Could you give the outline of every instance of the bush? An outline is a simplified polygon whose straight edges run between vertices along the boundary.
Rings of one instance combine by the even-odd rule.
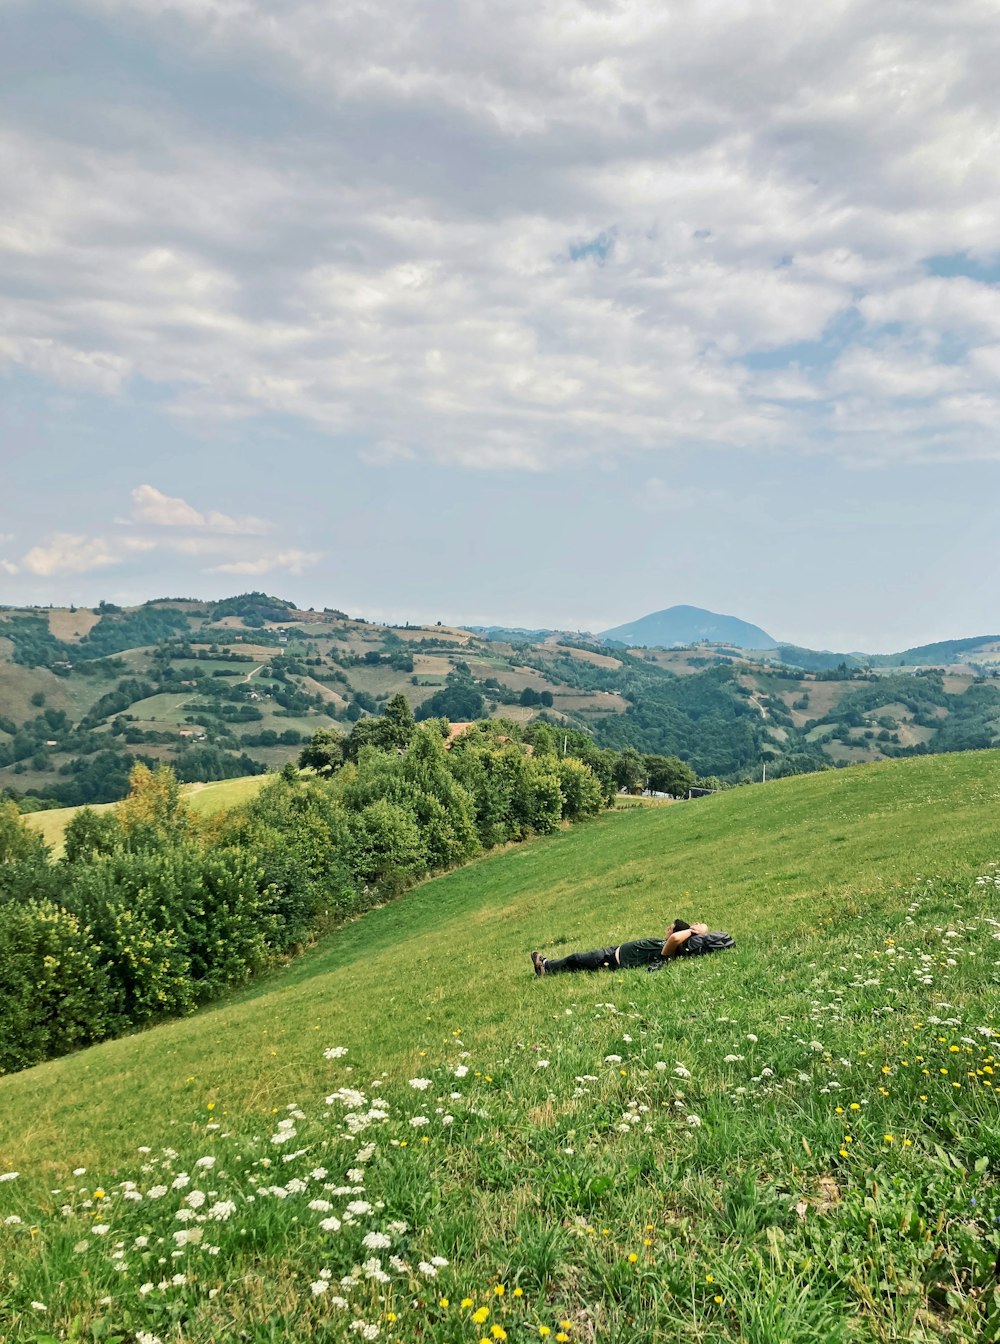
[[[604,801],[600,781],[581,761],[571,757],[565,757],[558,760],[559,781],[562,798],[562,818],[571,820],[596,815],[602,808]]]
[[[0,1073],[21,1069],[100,1039],[112,1028],[111,998],[107,972],[99,963],[99,952],[88,928],[74,915],[50,900],[0,904]]]

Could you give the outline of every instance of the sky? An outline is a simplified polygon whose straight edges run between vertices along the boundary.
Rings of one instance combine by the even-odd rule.
[[[254,589],[375,619],[600,630],[680,602],[743,617],[780,639],[814,647],[879,652],[1000,629],[995,579],[1000,490],[1000,38],[995,0],[827,0],[504,0],[381,0],[0,0],[0,602],[65,604],[227,594]]]

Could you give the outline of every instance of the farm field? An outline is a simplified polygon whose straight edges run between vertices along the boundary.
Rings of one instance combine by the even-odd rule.
[[[254,796],[267,780],[265,775],[256,775],[203,784],[199,783],[183,785],[179,790],[194,812],[200,815],[209,815],[232,808]],[[61,808],[27,814],[24,819],[31,828],[39,832],[58,855],[61,851],[66,827],[79,808]],[[116,803],[90,805],[94,811],[101,812],[114,808]]]
[[[201,1344],[230,1339],[557,1340],[786,1344],[983,1341],[999,1337],[996,1283],[1000,1107],[993,1089],[1000,1024],[997,863],[1000,858],[1000,752],[966,752],[804,776],[662,808],[630,807],[440,876],[338,930],[307,956],[221,1007],[0,1080],[0,1173],[19,1173],[0,1184],[0,1335],[18,1341],[73,1337]],[[737,951],[668,965],[663,971],[534,978],[528,957],[656,934],[676,914],[732,931]]]

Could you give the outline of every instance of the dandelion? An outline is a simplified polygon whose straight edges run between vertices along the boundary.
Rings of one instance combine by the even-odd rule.
[[[488,1307],[484,1306],[477,1309],[471,1316],[471,1320],[478,1325],[485,1323],[488,1318],[490,1313]]]
[[[507,1338],[507,1334],[503,1327],[498,1324],[494,1324],[491,1328],[491,1334],[494,1339],[498,1341],[505,1341]]]

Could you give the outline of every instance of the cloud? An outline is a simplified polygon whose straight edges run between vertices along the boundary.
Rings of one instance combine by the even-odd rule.
[[[67,533],[55,533],[44,542],[28,551],[21,560],[21,567],[29,573],[41,577],[70,573],[83,573],[120,563],[138,553],[154,549],[155,543],[148,539],[137,536],[106,538]]]
[[[660,478],[654,477],[645,481],[635,498],[636,506],[646,512],[657,513],[685,512],[706,508],[716,509],[725,502],[725,497],[719,492],[692,486],[671,486]]]
[[[182,498],[168,496],[149,484],[141,484],[132,491],[133,510],[132,517],[137,522],[149,523],[161,527],[203,529],[225,535],[259,535],[272,531],[273,525],[266,520],[254,517],[234,518],[217,511],[202,513]]]
[[[279,418],[320,428],[334,447],[386,466],[407,456],[467,468],[537,471],[615,457],[728,447],[750,452],[830,452],[845,457],[1000,456],[989,407],[1000,397],[1000,372],[980,350],[1000,343],[1000,298],[988,277],[1000,207],[996,15],[979,0],[804,7],[796,1],[597,5],[590,0],[516,0],[492,9],[461,0],[443,9],[399,0],[390,29],[380,6],[287,0],[277,24],[269,0],[74,0],[74,83],[53,81],[48,115],[17,80],[8,79],[0,145],[0,277],[5,300],[0,362],[77,393],[119,398],[143,395],[198,423]],[[260,535],[264,522],[210,512],[147,486],[135,506],[140,524],[224,535]],[[10,69],[25,49],[46,73],[45,17],[31,5],[8,12]],[[930,274],[939,255],[980,258],[981,274]],[[113,37],[124,26],[134,47],[165,56],[126,68]],[[906,414],[914,380],[924,388],[920,418]],[[910,353],[902,360],[885,352],[896,338]]]
[[[19,567],[16,563],[5,558],[0,560],[0,569],[9,576],[15,576],[19,571]]]
[[[213,572],[244,575],[262,575],[276,571],[282,571],[295,575],[300,574],[317,563],[322,558],[323,552],[312,552],[293,549],[255,558],[219,564],[213,567]]]

